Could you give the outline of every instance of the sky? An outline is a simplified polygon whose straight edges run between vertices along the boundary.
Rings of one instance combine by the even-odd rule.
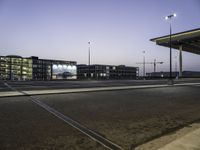
[[[197,28],[200,28],[200,0],[0,0],[0,55],[20,55],[24,57],[35,56],[46,59],[55,59],[77,61],[78,64],[88,64],[88,43],[90,40],[91,52],[91,64],[101,64],[138,66],[142,72],[142,65],[138,65],[137,62],[143,62],[143,50],[145,54],[146,61],[151,62],[155,59],[165,63],[161,65],[157,65],[157,71],[169,71],[169,48],[159,46],[149,40],[152,38],[169,34],[169,22],[164,19],[167,15],[175,12],[178,16],[172,20],[172,32],[174,33]],[[183,52],[183,70],[195,70],[200,71],[200,55]],[[175,62],[178,61],[178,51],[173,50],[173,71],[175,68]],[[153,65],[146,65],[147,72],[153,72]]]

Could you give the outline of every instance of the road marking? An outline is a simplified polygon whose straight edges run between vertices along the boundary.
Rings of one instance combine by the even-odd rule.
[[[24,91],[20,91],[12,87],[6,83],[5,84],[6,86],[13,90],[18,92],[22,94],[30,97],[32,102],[36,104],[52,114],[66,123],[71,126],[78,130],[89,137],[95,141],[99,143],[105,147],[111,150],[123,150],[123,148],[109,140],[105,138],[99,134],[93,131],[81,124],[59,112],[53,108],[51,107],[39,100],[39,97],[35,97],[31,96],[25,92]]]

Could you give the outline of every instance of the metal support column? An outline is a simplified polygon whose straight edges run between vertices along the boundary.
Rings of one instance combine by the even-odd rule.
[[[179,77],[182,77],[182,45],[180,45],[179,48]]]

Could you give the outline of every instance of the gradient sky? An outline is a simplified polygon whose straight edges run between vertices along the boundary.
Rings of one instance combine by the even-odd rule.
[[[158,36],[169,34],[169,23],[164,18],[165,16],[175,12],[178,16],[172,21],[173,33],[200,27],[200,0],[0,0],[0,55],[8,55],[12,54],[24,56],[38,56],[46,59],[53,58],[51,59],[71,60],[76,61],[80,64],[87,64],[88,41],[91,41],[91,64],[105,64],[118,65],[122,64],[143,67],[135,62],[141,62],[143,58],[142,51],[146,51],[146,61],[152,61],[157,58],[157,61],[164,61],[164,64],[157,66],[157,71],[169,71],[169,49],[155,45],[156,44],[148,40]],[[196,70],[200,71],[200,56],[185,52],[183,54],[183,70]],[[174,50],[173,54],[173,70],[175,67],[175,57],[179,53]],[[147,71],[153,71],[153,65],[147,65]]]

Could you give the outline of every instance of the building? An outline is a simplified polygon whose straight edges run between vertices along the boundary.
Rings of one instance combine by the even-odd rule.
[[[150,72],[152,73],[148,73],[146,74],[148,78],[169,78],[170,74],[170,72]],[[199,78],[200,76],[200,72],[196,71],[183,71],[182,73],[182,77],[187,78]],[[174,78],[179,77],[179,72],[172,72],[172,77]]]
[[[30,57],[24,58],[20,56],[13,55],[9,55],[7,56],[0,56],[0,79],[3,80],[46,80],[67,79],[76,79],[76,75],[77,71],[76,66],[76,62],[72,61],[55,60],[45,59],[38,59],[40,58],[34,56]]]
[[[28,58],[23,58],[20,56],[12,55],[8,55],[10,56],[0,56],[0,79],[9,80],[28,80],[32,79],[32,59]]]
[[[121,65],[117,66],[109,65],[103,65],[96,64],[92,65],[77,65],[77,75],[78,79],[85,79],[89,78],[94,79],[136,79],[138,76],[139,68],[137,67],[132,67]]]
[[[162,72],[154,72],[146,73],[146,78],[169,78],[170,76],[170,72],[166,72],[160,71]],[[172,77],[175,78],[180,74],[177,72],[172,72]]]

